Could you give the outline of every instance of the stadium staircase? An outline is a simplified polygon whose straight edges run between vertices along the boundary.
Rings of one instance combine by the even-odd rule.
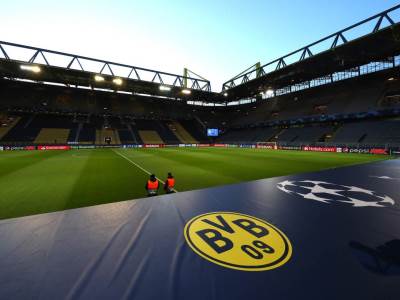
[[[41,128],[38,128],[29,126],[33,119],[34,119],[35,115],[28,116],[26,115],[21,117],[19,121],[11,128],[9,129],[7,133],[6,132],[2,138],[3,143],[4,142],[33,142],[39,133]]]
[[[175,135],[179,140],[181,143],[190,144],[198,143],[198,141],[194,138],[192,136],[179,122],[175,121],[171,121],[168,126]]]
[[[110,144],[113,145],[121,144],[121,143],[118,131],[113,129],[99,129],[101,130],[96,130],[96,139],[95,144],[106,144],[105,139],[107,137],[111,137],[111,141]]]
[[[134,139],[131,132],[127,129],[119,129],[118,132],[118,134],[120,138],[121,144],[132,144],[137,143],[134,140]]]
[[[125,129],[118,129],[118,133],[122,144],[136,144],[137,142],[136,138],[129,124],[127,124]]]
[[[286,130],[287,129],[282,129],[279,131],[268,140],[268,142],[274,142],[278,141],[280,135],[282,135]]]
[[[136,138],[136,142],[139,144],[143,144],[144,143],[141,138],[139,132],[139,128],[137,127],[137,123],[134,121],[133,120],[131,124],[130,122],[130,126],[132,133],[132,135]],[[144,130],[148,130],[146,129],[141,129]]]
[[[199,124],[197,120],[191,119],[193,120],[182,120],[178,122],[186,129],[186,130],[196,141],[203,142],[207,142],[210,140],[209,139],[206,135],[206,130],[202,128],[201,124]]]
[[[30,116],[26,121],[24,125],[24,129],[25,128],[31,127],[30,126],[33,121],[35,117],[34,113],[33,115]]]
[[[79,140],[79,136],[81,131],[83,127],[83,123],[79,123],[76,133],[76,135],[75,135],[73,140],[76,144]]]
[[[10,118],[9,116],[5,115],[0,115],[0,140],[17,124],[20,119],[20,117],[18,117]]]
[[[35,138],[34,143],[39,144],[65,144],[67,141],[69,136],[70,130],[71,129],[51,128],[42,128],[39,133],[37,137]]]
[[[337,133],[340,129],[342,125],[343,124],[339,124],[334,126],[332,131],[324,136],[323,139],[319,142],[327,142],[331,141],[335,137]]]
[[[160,135],[163,140],[168,144],[178,144],[181,142],[180,141],[176,136],[168,125],[169,122],[167,121],[161,121],[157,122],[158,129],[157,131]]]
[[[136,135],[133,130],[131,124],[127,124],[127,127],[133,139],[133,143],[138,143],[136,136]]]
[[[138,133],[141,131],[152,131],[157,132],[157,134],[162,141],[167,144],[179,144],[180,142],[171,130],[168,125],[168,121],[157,120],[141,119],[136,119],[134,124],[131,125],[132,129],[134,132],[137,140],[140,140],[136,137],[142,137],[142,135]],[[146,140],[142,140],[143,143],[148,143]],[[153,136],[151,139],[154,139],[154,134]]]
[[[138,131],[134,126],[133,128],[132,124],[129,124],[127,125],[134,139],[134,142],[140,144],[142,143],[142,141],[139,135]]]
[[[206,123],[205,125],[198,116],[194,116],[194,118],[198,123],[201,127],[203,131],[204,132],[208,131],[207,130],[207,128]]]
[[[117,125],[112,127],[117,128],[118,128],[118,132],[120,140],[122,144],[137,144],[138,142],[135,134],[132,128],[131,122],[133,121],[127,118],[124,118],[120,116],[119,119],[119,124],[114,124]]]
[[[362,136],[361,137],[358,141],[358,143],[362,143],[367,137],[367,134],[365,134]]]
[[[78,142],[81,144],[92,144],[95,142],[96,136],[96,132],[94,127],[89,124],[85,123],[82,127],[80,131],[79,130],[79,135],[77,135],[78,139]]]
[[[151,130],[139,130],[138,132],[141,139],[145,144],[164,144],[164,142],[161,138],[157,131]]]

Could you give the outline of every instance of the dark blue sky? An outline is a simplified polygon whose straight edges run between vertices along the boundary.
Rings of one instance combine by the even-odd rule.
[[[2,2],[0,34],[0,40],[9,41],[69,52],[181,74],[185,66],[212,81],[213,90],[219,91],[222,83],[258,61],[265,63],[374,14],[398,4],[400,1],[384,0],[266,0],[262,1],[246,0],[160,1],[143,0],[107,1],[83,1],[79,0],[59,1],[22,1]]]

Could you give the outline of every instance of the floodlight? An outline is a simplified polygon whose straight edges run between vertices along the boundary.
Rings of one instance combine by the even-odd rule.
[[[192,94],[191,93],[191,91],[187,89],[182,90],[182,93],[188,95]]]
[[[33,65],[22,65],[19,67],[23,70],[30,71],[36,73],[42,72],[41,71],[41,70],[39,66]]]
[[[171,87],[163,85],[160,85],[159,87],[160,91],[170,91],[171,89]]]
[[[228,95],[228,93],[226,92],[222,95],[225,97],[229,96]]]
[[[103,77],[99,75],[95,75],[94,79],[96,80],[94,81],[100,82],[104,81],[104,77]]]
[[[113,83],[117,85],[121,85],[123,82],[121,78],[115,78],[114,80],[113,78]]]
[[[270,89],[269,88],[266,92],[266,96],[273,96],[274,94],[274,90]]]

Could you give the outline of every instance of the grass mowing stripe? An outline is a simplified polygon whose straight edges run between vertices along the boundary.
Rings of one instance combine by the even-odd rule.
[[[148,179],[149,171],[162,175],[172,170],[179,183],[179,191],[185,191],[264,178],[324,170],[335,167],[346,166],[391,158],[387,156],[372,156],[363,154],[325,153],[290,151],[281,151],[234,148],[225,149],[213,148],[199,149],[185,148],[162,149],[106,149],[30,152],[8,151],[0,151],[0,219],[81,207],[146,197],[146,193],[143,186]]]
[[[149,175],[151,175],[151,173],[150,172],[139,165],[124,155],[115,150],[112,151],[128,161],[132,164],[134,165],[141,170]],[[165,182],[157,177],[156,177],[158,180],[164,184],[165,184]],[[179,192],[175,189],[172,189],[176,192]]]
[[[126,162],[126,160],[117,155],[110,149],[97,149],[81,150],[70,150],[70,161],[82,162],[84,166],[77,174],[76,184],[73,186],[72,191],[68,196],[67,208],[73,208],[107,203],[145,197],[146,194],[143,186],[148,177],[146,173]],[[81,154],[88,159],[78,158]]]
[[[20,160],[9,159],[8,163],[15,166],[15,170],[11,171],[6,175],[0,177],[0,219],[5,218],[60,210],[64,209],[69,197],[71,190],[76,183],[77,176],[81,171],[83,167],[83,161],[71,160],[68,152],[63,151],[51,152],[31,152],[36,156],[31,157],[31,161],[36,161],[40,157],[40,161],[33,163],[28,162],[25,157],[22,161],[27,164],[25,168],[20,168]]]

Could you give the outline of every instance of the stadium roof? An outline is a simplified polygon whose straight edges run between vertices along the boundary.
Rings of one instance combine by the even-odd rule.
[[[191,77],[164,72],[118,63],[57,51],[0,41],[0,73],[1,77],[24,79],[42,82],[62,83],[67,85],[91,87],[101,89],[116,90],[135,93],[174,98],[180,98],[188,100],[195,100],[222,101],[220,93],[211,92],[211,85],[209,81],[199,77]]]
[[[0,41],[0,76],[9,79],[20,79],[64,84],[70,86],[78,86],[119,91],[137,94],[144,94],[193,101],[198,101],[214,103],[221,103],[253,97],[269,89],[273,90],[308,81],[337,72],[348,70],[375,61],[384,61],[391,57],[400,54],[400,25],[391,13],[400,11],[400,4],[328,36],[260,67],[248,69],[225,83],[220,93],[212,92],[210,82],[198,76],[191,77],[174,74],[62,52],[12,43]],[[348,38],[352,30],[370,24],[373,28],[365,35]]]
[[[400,4],[346,28],[290,53],[260,67],[253,66],[223,84],[223,90],[229,94],[229,98],[235,100],[254,96],[269,89],[276,89],[307,81],[337,72],[351,69],[373,61],[385,60],[400,53],[400,24],[394,21],[394,17],[389,14],[400,10]],[[353,34],[354,29],[358,29],[372,24],[372,29],[367,35],[353,37],[352,39],[346,38],[346,34]],[[316,51],[320,53],[312,53]]]

